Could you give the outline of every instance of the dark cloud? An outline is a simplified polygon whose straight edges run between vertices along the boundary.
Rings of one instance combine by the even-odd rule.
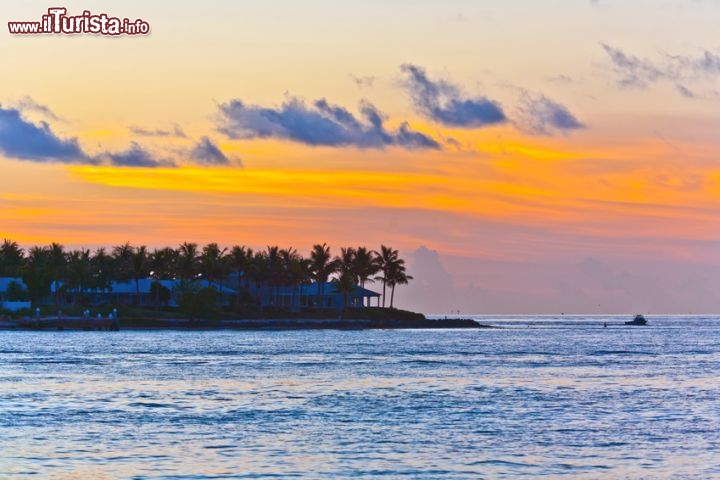
[[[142,127],[136,126],[130,126],[129,129],[132,133],[139,136],[148,137],[171,137],[186,138],[187,136],[186,134],[179,125],[174,125],[172,129],[147,129]]]
[[[231,164],[230,160],[212,140],[208,137],[204,135],[200,140],[192,149],[190,152],[190,158],[197,164],[208,166],[225,166]]]
[[[563,105],[543,95],[537,96],[533,96],[525,91],[522,95],[518,116],[518,125],[520,129],[532,134],[541,135],[551,135],[556,132],[566,132],[586,128],[586,126],[581,122]]]
[[[24,119],[20,111],[12,108],[4,108],[0,105],[0,152],[9,157],[24,160],[43,162],[82,163],[94,163],[81,148],[76,138],[64,139],[57,136],[46,122],[36,124]]]
[[[143,167],[147,168],[168,167],[176,167],[176,165],[172,160],[166,159],[158,159],[150,152],[135,142],[131,142],[130,146],[127,150],[119,152],[106,152],[98,156],[98,159],[113,166],[128,167]]]
[[[412,149],[440,149],[441,145],[434,139],[422,133],[412,130],[407,122],[403,122],[395,135],[394,143]]]
[[[387,131],[384,125],[385,117],[378,109],[368,102],[362,102],[360,106],[360,118],[342,106],[331,104],[324,99],[316,101],[309,107],[302,99],[291,97],[278,108],[248,105],[237,99],[219,105],[219,120],[218,131],[233,139],[270,138],[284,139],[313,146],[329,146],[334,147],[349,146],[380,149],[390,146],[394,146],[411,149],[440,149],[441,145],[431,137],[413,130],[404,122],[397,131]]]
[[[0,105],[0,154],[10,158],[40,162],[53,162],[75,164],[108,165],[126,167],[176,167],[177,163],[167,158],[160,158],[136,142],[132,142],[126,150],[117,152],[105,151],[97,155],[88,155],[80,146],[77,138],[65,139],[58,137],[46,122],[34,123],[24,118],[21,110],[40,112],[47,117],[58,118],[50,109],[36,102],[31,97],[25,97],[17,104],[19,108],[4,108]],[[206,166],[229,165],[232,161],[207,137],[202,137],[189,153],[190,158],[197,164]],[[147,130],[137,127],[130,127],[133,132],[142,136],[186,136],[179,126],[175,126],[173,130]]]
[[[625,52],[618,48],[602,43],[601,46],[611,59],[618,86],[645,89],[656,83],[663,81],[675,83],[678,92],[688,98],[696,98],[695,93],[687,87],[686,83],[699,81],[703,79],[712,79],[720,76],[720,55],[706,50],[697,55],[675,55],[661,54],[657,60],[645,59]]]
[[[422,67],[410,64],[404,64],[400,67],[405,76],[405,85],[409,92],[418,111],[430,120],[451,127],[478,128],[503,123],[508,120],[500,104],[483,96],[471,98],[463,96],[457,86],[443,80],[431,80]]]

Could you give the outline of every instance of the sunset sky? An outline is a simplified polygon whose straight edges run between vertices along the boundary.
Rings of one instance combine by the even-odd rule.
[[[68,247],[112,246],[126,241],[156,247],[188,242],[290,247],[307,254],[313,243],[377,247],[382,243],[400,250],[416,280],[396,294],[399,306],[436,313],[656,313],[720,313],[720,2],[713,0],[484,0],[302,0],[173,2],[63,2],[71,16],[89,11],[147,21],[152,28],[148,36],[52,35],[10,35],[7,21],[38,21],[53,4],[31,1],[0,4],[0,236],[27,246],[57,241]]]

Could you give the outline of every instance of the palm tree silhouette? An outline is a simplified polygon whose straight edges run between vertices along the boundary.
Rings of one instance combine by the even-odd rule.
[[[338,270],[339,266],[337,259],[332,259],[329,247],[324,243],[322,245],[318,244],[314,245],[311,254],[311,264],[312,278],[318,283],[318,304],[324,308],[324,296],[325,284],[330,276]]]
[[[0,247],[0,276],[5,277],[16,277],[20,275],[24,259],[24,251],[16,242],[5,239]]]
[[[240,303],[242,296],[243,287],[246,292],[249,288],[250,277],[252,272],[253,249],[244,246],[234,245],[226,258],[226,262],[230,270],[234,272],[237,278],[237,302]]]
[[[114,275],[112,269],[112,264],[113,260],[111,256],[107,254],[105,248],[98,248],[92,257],[91,262],[91,288],[103,291],[110,291],[112,282]]]
[[[230,250],[221,247],[216,243],[209,243],[200,250],[197,244],[185,242],[176,249],[167,247],[149,252],[146,246],[134,247],[128,242],[113,247],[110,255],[101,247],[93,253],[84,248],[67,252],[62,245],[55,243],[45,247],[31,247],[26,252],[15,242],[5,239],[0,246],[0,275],[22,277],[32,301],[37,303],[50,296],[51,285],[55,284],[54,301],[60,307],[62,293],[72,288],[74,292],[73,304],[88,290],[111,291],[113,282],[135,282],[135,304],[142,304],[141,279],[153,278],[150,292],[155,296],[155,307],[159,309],[161,288],[160,280],[181,279],[176,291],[194,292],[200,289],[197,280],[201,277],[218,284],[226,279],[231,271],[237,274],[238,303],[254,281],[255,303],[261,310],[267,304],[296,308],[313,305],[310,299],[303,295],[303,287],[313,281],[317,283],[315,307],[326,308],[326,284],[332,277],[337,291],[343,293],[346,307],[355,285],[363,286],[374,278],[383,282],[383,308],[386,303],[387,286],[391,289],[390,308],[394,308],[394,292],[396,286],[408,283],[413,277],[406,274],[404,262],[396,249],[382,245],[379,253],[364,247],[343,247],[338,256],[333,257],[327,244],[315,244],[309,257],[305,258],[294,248],[281,249],[277,246],[268,246],[265,251],[254,252],[251,248],[236,245]],[[281,289],[287,289],[284,297],[280,296]]]
[[[386,296],[386,289],[390,275],[390,272],[394,265],[399,259],[399,251],[383,245],[381,245],[381,249],[378,256],[379,270],[383,275],[374,278],[383,282],[382,307],[385,308]]]
[[[57,306],[60,306],[60,293],[61,289],[60,284],[65,280],[67,271],[67,257],[63,245],[53,242],[47,249],[47,264],[50,275],[50,279],[55,283],[55,301]]]
[[[129,282],[132,278],[132,257],[134,249],[128,241],[124,244],[113,247],[112,253],[113,261],[113,275],[115,280],[119,282]]]
[[[48,251],[46,247],[34,246],[28,250],[28,254],[24,261],[22,272],[23,281],[26,285],[32,302],[36,305],[45,297],[49,295],[51,280],[49,276],[48,259]]]
[[[159,249],[155,249],[149,254],[148,261],[148,266],[149,274],[153,281],[150,288],[154,297],[155,309],[159,309],[161,302],[161,295],[164,290],[160,281],[173,278],[175,274],[175,263],[178,255],[177,251],[168,247]]]
[[[265,255],[265,260],[264,265],[270,286],[271,294],[271,304],[277,307],[279,294],[279,288],[283,278],[283,266],[279,246],[268,246]]]
[[[393,309],[394,293],[396,285],[406,285],[414,278],[406,274],[406,268],[402,259],[399,259],[391,265],[388,272],[387,283],[391,288],[391,293],[390,308]]]
[[[185,281],[194,281],[198,272],[198,262],[198,245],[194,243],[183,242],[178,249],[177,263],[176,264],[178,275]]]
[[[354,274],[348,270],[344,270],[338,278],[334,279],[332,283],[334,284],[336,290],[343,295],[343,299],[342,314],[344,315],[349,303],[349,295],[353,293],[354,289],[357,284],[356,278]]]
[[[141,303],[140,280],[147,277],[150,271],[149,266],[149,255],[146,246],[141,246],[133,249],[130,258],[131,276],[135,283],[136,291],[136,297],[135,304],[139,307]]]
[[[93,266],[90,251],[86,249],[82,249],[70,251],[67,255],[67,287],[73,289],[75,293],[73,297],[73,302],[76,306],[79,299],[90,286],[93,275]]]
[[[209,282],[218,282],[227,277],[229,270],[225,259],[227,251],[227,248],[220,248],[217,243],[210,243],[204,247],[198,259],[200,271]]]

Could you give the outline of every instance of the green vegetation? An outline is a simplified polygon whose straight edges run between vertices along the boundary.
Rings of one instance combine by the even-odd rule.
[[[368,282],[381,281],[383,286],[383,308],[386,304],[385,293],[390,292],[389,307],[393,308],[395,286],[406,284],[412,278],[406,274],[406,267],[397,250],[382,245],[379,253],[364,247],[342,247],[340,255],[334,257],[326,244],[314,245],[308,258],[303,257],[293,248],[282,249],[277,246],[268,246],[265,250],[256,251],[240,244],[226,249],[213,242],[202,247],[194,243],[183,243],[177,248],[167,247],[150,251],[146,246],[134,246],[128,243],[115,246],[110,249],[100,248],[92,252],[87,249],[67,250],[59,243],[22,249],[16,242],[6,239],[0,246],[0,277],[21,277],[28,290],[12,286],[6,297],[30,300],[34,306],[48,306],[55,309],[82,311],[93,292],[110,292],[113,282],[133,282],[136,290],[134,305],[140,306],[141,280],[154,279],[150,292],[154,300],[154,311],[159,314],[167,305],[172,294],[177,295],[179,312],[191,318],[221,318],[224,313],[242,313],[250,315],[298,314],[280,306],[280,289],[291,289],[293,300],[313,282],[318,282],[316,306],[325,305],[325,282],[333,281],[337,290],[347,297],[357,285],[365,287]],[[198,279],[208,280],[211,284],[226,285],[237,293],[230,312],[223,312],[218,301],[218,291],[212,287],[199,288]],[[160,284],[160,280],[179,280],[179,288],[172,292]],[[261,302],[257,291],[268,292],[269,297]],[[312,313],[313,309],[306,306],[304,313]],[[62,286],[52,290],[53,284]]]

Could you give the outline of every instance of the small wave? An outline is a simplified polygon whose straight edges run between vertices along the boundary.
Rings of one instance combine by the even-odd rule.
[[[471,466],[490,465],[501,466],[514,467],[531,468],[537,466],[532,464],[526,463],[516,462],[504,460],[496,460],[492,459],[490,460],[485,460],[473,462],[467,465]]]
[[[436,360],[420,359],[416,359],[414,360],[402,360],[398,363],[407,364],[449,364],[447,363],[457,364],[461,362],[456,362],[445,360]]]
[[[596,445],[597,447],[602,448],[606,448],[621,447],[626,446],[629,444],[626,442],[608,442],[604,443],[600,443]]]
[[[134,402],[127,405],[133,407],[156,408],[173,408],[173,405],[161,403],[149,402]]]
[[[503,351],[489,354],[495,356],[555,356],[560,356],[567,355],[567,352],[549,351],[532,351],[518,350],[516,351],[512,350]]]
[[[619,350],[597,350],[599,351],[590,352],[589,355],[594,356],[620,355],[625,355],[627,356],[636,355],[653,356],[658,354],[655,352],[641,351]]]
[[[23,359],[19,360],[11,360],[7,363],[26,365],[81,365],[93,366],[102,365],[107,363],[99,360],[77,359]]]

